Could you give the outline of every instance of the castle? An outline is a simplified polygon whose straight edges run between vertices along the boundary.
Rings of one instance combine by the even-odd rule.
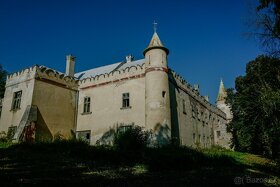
[[[87,141],[91,144],[113,144],[113,134],[118,131],[124,131],[134,125],[142,126],[146,130],[151,130],[153,134],[153,141],[160,145],[173,141],[179,144],[194,147],[209,147],[214,144],[229,147],[231,135],[226,132],[226,125],[232,118],[230,109],[225,103],[226,94],[223,83],[221,80],[217,101],[217,106],[212,105],[208,100],[207,96],[201,96],[197,85],[193,87],[175,72],[168,68],[168,58],[169,51],[162,43],[155,30],[149,45],[144,51],[144,59],[134,60],[133,55],[128,55],[125,61],[76,73],[74,72],[75,58],[71,55],[66,56],[66,72],[62,73],[44,66],[34,66],[12,74],[7,77],[5,94],[1,102],[0,132],[4,131],[15,141],[36,141],[53,140],[56,136],[68,138],[74,135]]]

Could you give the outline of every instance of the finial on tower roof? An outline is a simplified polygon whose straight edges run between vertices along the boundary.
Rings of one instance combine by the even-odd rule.
[[[158,22],[157,24],[155,20],[154,19],[153,26],[154,31],[156,34],[157,26]]]

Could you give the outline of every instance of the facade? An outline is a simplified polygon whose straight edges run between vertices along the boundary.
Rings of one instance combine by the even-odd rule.
[[[213,145],[229,146],[230,135],[226,131],[226,125],[232,117],[229,108],[225,103],[226,94],[222,81],[220,87],[216,106],[209,103],[208,98],[200,95],[198,86],[193,87],[168,67],[168,56],[169,50],[164,46],[155,31],[148,47],[143,51],[145,59],[134,60],[132,55],[128,55],[125,61],[77,73],[74,73],[75,59],[71,54],[67,56],[65,74],[43,66],[35,66],[10,75],[7,78],[5,95],[2,101],[2,107],[0,123],[0,132],[5,131],[14,141],[30,141],[51,140],[57,137],[67,138],[75,135],[90,142],[90,144],[112,144],[113,136],[116,131],[121,131],[134,125],[142,126],[146,130],[151,130],[153,134],[152,142],[156,144],[166,144],[172,141],[182,145],[197,147],[209,147]]]

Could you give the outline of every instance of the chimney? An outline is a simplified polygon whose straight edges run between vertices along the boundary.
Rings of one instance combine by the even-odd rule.
[[[70,54],[71,55],[67,55],[66,58],[66,70],[65,74],[68,76],[72,76],[72,77],[74,76],[74,72],[75,60],[76,57],[75,57]]]
[[[194,90],[198,92],[199,92],[199,85],[198,84],[194,84]]]
[[[126,62],[132,62],[134,59],[133,55],[131,54],[130,54],[126,56]]]

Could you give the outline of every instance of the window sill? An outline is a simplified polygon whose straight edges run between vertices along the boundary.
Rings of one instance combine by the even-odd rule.
[[[127,109],[131,109],[133,107],[129,106],[128,107],[124,107],[120,108],[122,110]]]
[[[91,112],[85,112],[81,113],[81,115],[88,115],[93,113]]]
[[[22,108],[18,108],[14,109],[12,109],[9,111],[15,112],[21,109]]]

